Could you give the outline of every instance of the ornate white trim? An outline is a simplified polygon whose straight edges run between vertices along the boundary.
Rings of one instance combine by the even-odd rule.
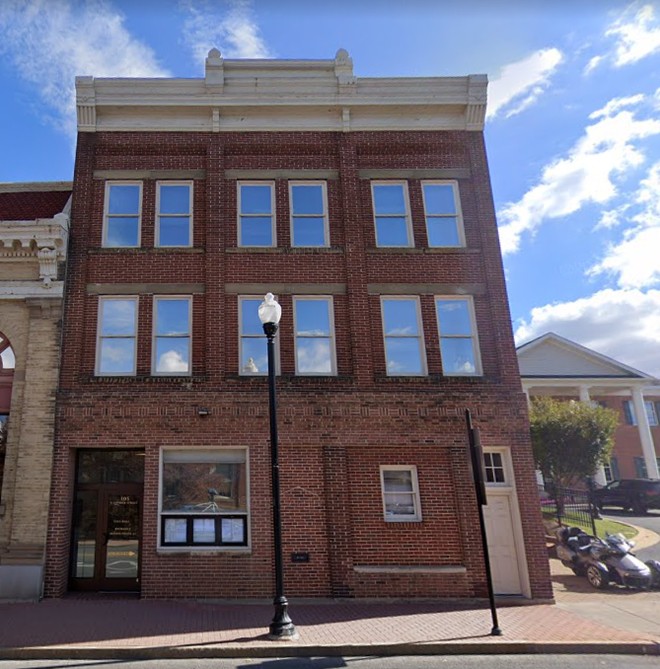
[[[419,129],[424,130],[452,129],[482,130],[485,118],[487,79],[485,75],[457,77],[359,78],[353,74],[353,63],[348,53],[341,48],[333,60],[277,60],[257,59],[225,60],[217,49],[212,49],[206,60],[205,78],[195,79],[119,79],[80,77],[76,79],[78,131],[187,131],[306,130],[339,131]]]
[[[42,287],[50,288],[57,277],[57,263],[66,257],[69,221],[69,216],[64,213],[58,213],[51,219],[37,219],[33,221],[0,221],[0,256],[1,260],[36,258],[39,264],[39,275],[42,280]],[[10,282],[17,284],[21,282]]]

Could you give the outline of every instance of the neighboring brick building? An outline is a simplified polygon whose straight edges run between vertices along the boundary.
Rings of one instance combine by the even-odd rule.
[[[553,333],[548,333],[518,347],[517,351],[524,392],[530,397],[547,395],[585,401],[595,401],[620,413],[620,423],[615,434],[615,442],[610,462],[596,473],[596,480],[600,485],[619,478],[659,478],[660,456],[660,380]]]
[[[0,599],[36,599],[41,596],[51,474],[56,391],[59,356],[61,305],[63,292],[63,265],[66,252],[71,182],[0,184],[0,356],[0,420],[7,435],[0,451]]]
[[[325,61],[224,60],[212,49],[203,80],[78,79],[78,140],[46,582],[47,596],[60,596],[69,589],[139,589],[143,597],[267,597],[273,590],[268,404],[264,339],[255,314],[266,291],[275,293],[284,310],[279,332],[278,396],[286,593],[291,596],[484,596],[486,590],[474,495],[469,473],[464,409],[472,409],[486,449],[490,499],[488,519],[498,591],[541,599],[551,597],[526,414],[514,349],[482,132],[486,99],[486,78],[356,79],[347,52]]]

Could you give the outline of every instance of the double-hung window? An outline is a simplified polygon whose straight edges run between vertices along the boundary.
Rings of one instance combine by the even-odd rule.
[[[381,302],[387,375],[426,375],[426,362],[418,297],[382,297]]]
[[[191,371],[191,297],[155,297],[154,302],[154,323],[153,360],[152,367],[154,375],[188,375]]]
[[[424,181],[422,187],[427,235],[429,247],[456,247],[465,245],[463,228],[458,190],[458,184],[454,182],[440,182]]]
[[[140,231],[142,188],[141,182],[107,182],[105,192],[105,210],[103,232],[103,247],[138,247],[140,243]]]
[[[634,404],[631,400],[625,400],[623,404],[626,421],[627,425],[637,425],[637,419]],[[645,409],[648,421],[650,426],[658,426],[658,414],[656,410],[656,404],[652,401],[644,401]]]
[[[291,181],[289,187],[291,226],[291,243],[293,247],[327,247],[329,243],[327,211],[326,183],[310,181],[306,182],[297,182]]]
[[[246,297],[239,297],[239,374],[244,375],[266,375],[268,370],[267,340],[262,325],[258,316],[258,309],[264,297]],[[278,336],[274,340],[277,347]]]
[[[334,340],[333,304],[331,297],[295,297],[294,302],[296,369],[296,373],[300,375],[336,375],[335,349]]]
[[[371,183],[373,208],[375,223],[376,246],[381,247],[412,247],[413,239],[408,198],[407,182],[381,182],[375,181]]]
[[[239,547],[248,545],[248,500],[247,455],[245,449],[183,450],[166,450],[162,454],[160,510],[161,514],[160,545],[164,547]]]
[[[134,375],[136,371],[136,346],[138,297],[101,297],[99,301],[97,339],[96,375]]]
[[[156,246],[163,247],[188,247],[192,245],[192,197],[193,187],[191,182],[158,182],[157,187],[157,207]]]
[[[238,182],[238,245],[245,247],[271,247],[276,246],[274,186],[274,182],[255,182]]]
[[[416,467],[409,465],[380,466],[381,486],[384,516],[384,520],[390,522],[408,522],[421,520],[421,512]]]
[[[481,369],[478,345],[476,325],[472,299],[460,297],[437,297],[436,305],[443,373],[447,376],[476,376],[481,374]]]

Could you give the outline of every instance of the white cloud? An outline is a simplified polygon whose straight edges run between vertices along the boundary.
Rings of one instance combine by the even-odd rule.
[[[297,348],[297,364],[298,372],[303,373],[313,373],[328,374],[332,372],[332,367],[330,347],[328,340],[318,339],[316,340],[308,340],[298,341]]]
[[[181,353],[175,350],[170,350],[161,354],[158,359],[157,368],[159,372],[173,372],[180,373],[189,371],[188,362],[182,355]]]
[[[621,109],[637,106],[639,104],[644,101],[645,96],[641,94],[631,96],[614,98],[606,103],[606,105],[600,109],[593,112],[589,115],[589,119],[594,120],[603,117],[608,117]]]
[[[591,58],[588,63],[583,70],[583,74],[586,75],[590,74],[593,71],[600,65],[604,58],[603,56],[598,55]]]
[[[532,310],[530,320],[521,322],[515,333],[516,342],[519,344],[551,331],[652,375],[660,376],[660,291],[620,290],[607,289],[574,301],[546,305]]]
[[[660,161],[651,167],[646,178],[640,182],[640,187],[633,197],[633,202],[641,207],[638,213],[627,218],[632,226],[625,230],[621,241],[610,246],[602,260],[589,269],[588,275],[611,274],[618,275],[618,284],[621,288],[650,287],[660,283]],[[633,205],[623,205],[629,210]]]
[[[609,37],[615,37],[617,41],[614,54],[614,66],[619,67],[635,63],[655,53],[660,51],[660,25],[655,17],[655,10],[652,4],[643,4],[636,2],[628,7],[606,30],[605,35]]]
[[[491,80],[489,87],[487,117],[492,118],[502,111],[507,118],[521,112],[535,102],[548,86],[550,78],[563,59],[562,52],[554,48],[547,48],[535,52],[524,59],[503,67],[499,75]]]
[[[211,48],[218,47],[225,58],[266,58],[271,56],[268,48],[259,33],[259,28],[252,16],[251,2],[247,0],[231,0],[225,11],[217,11],[216,6],[207,0],[181,0],[180,5],[189,15],[184,24],[183,31],[184,42],[191,50],[196,61],[203,62]]]
[[[601,212],[601,217],[594,229],[607,229],[616,227],[624,223],[623,216],[630,206],[626,204],[619,207]]]
[[[131,35],[125,27],[123,15],[104,0],[87,0],[82,3],[71,0],[3,0],[0,4],[0,53],[9,58],[20,77],[36,88],[42,100],[50,110],[50,120],[60,129],[75,137],[76,129],[74,84],[76,75],[91,75],[101,77],[156,77],[169,76],[168,72],[159,66],[152,50]]]
[[[660,133],[660,119],[638,119],[633,111],[621,108],[643,101],[641,97],[633,96],[628,98],[616,98],[591,116],[600,120],[586,127],[583,135],[568,152],[566,156],[555,160],[544,167],[539,182],[534,186],[517,202],[507,204],[499,211],[501,244],[504,254],[518,251],[523,233],[535,231],[545,220],[564,217],[574,213],[588,203],[605,204],[617,194],[616,178],[623,176],[643,163],[645,155],[634,142]]]

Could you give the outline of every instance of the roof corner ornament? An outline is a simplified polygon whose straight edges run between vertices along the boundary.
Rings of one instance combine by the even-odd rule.
[[[335,55],[335,75],[338,81],[340,92],[346,92],[350,90],[354,90],[357,80],[353,73],[353,62],[348,53],[345,49],[340,48]]]
[[[57,278],[57,258],[58,254],[55,248],[48,247],[38,248],[37,256],[39,264],[39,277],[42,279],[44,288],[52,288],[52,281]]]
[[[216,48],[212,48],[208,53],[205,63],[205,82],[207,87],[210,87],[222,89],[224,85],[224,60],[220,51]]]

